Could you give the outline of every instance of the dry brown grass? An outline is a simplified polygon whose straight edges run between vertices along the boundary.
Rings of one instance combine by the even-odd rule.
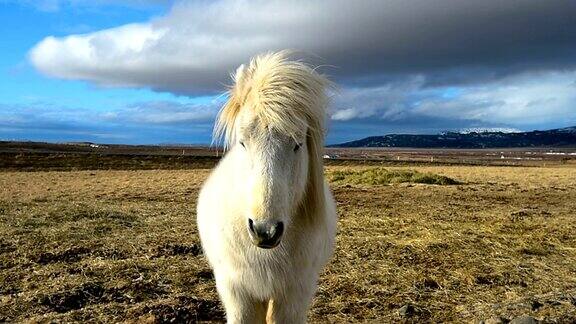
[[[497,315],[509,318],[524,313],[549,321],[569,322],[576,319],[576,230],[574,211],[576,207],[576,167],[507,168],[503,167],[451,167],[390,168],[390,170],[414,170],[447,176],[465,184],[445,186],[406,183],[389,185],[333,183],[340,215],[336,254],[321,277],[320,288],[309,317],[312,322],[362,322],[432,321],[463,322],[484,319]],[[195,223],[195,203],[198,190],[208,169],[172,171],[3,172],[0,177],[0,321],[169,321],[222,320],[223,316],[208,266],[200,252]],[[414,306],[414,314],[408,317],[398,316],[398,308],[407,304]],[[366,168],[332,166],[327,172]]]

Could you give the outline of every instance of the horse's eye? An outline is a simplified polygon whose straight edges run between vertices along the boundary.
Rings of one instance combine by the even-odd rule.
[[[240,141],[239,143],[243,146],[242,147],[246,148],[244,142]]]
[[[293,150],[295,151],[293,152],[297,152],[299,150],[302,145],[303,144],[297,143],[296,144]]]

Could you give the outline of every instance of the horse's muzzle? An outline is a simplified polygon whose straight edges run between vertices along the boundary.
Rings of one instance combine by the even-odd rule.
[[[283,222],[263,221],[253,221],[252,219],[248,219],[248,228],[250,237],[253,243],[260,248],[269,249],[276,247],[280,243],[284,228]]]

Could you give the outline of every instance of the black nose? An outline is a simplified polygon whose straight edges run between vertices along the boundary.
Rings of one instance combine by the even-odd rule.
[[[280,239],[283,233],[284,227],[283,222],[265,221],[253,221],[252,219],[248,219],[248,225],[250,237],[253,243],[258,247],[268,249],[276,247],[280,243]]]

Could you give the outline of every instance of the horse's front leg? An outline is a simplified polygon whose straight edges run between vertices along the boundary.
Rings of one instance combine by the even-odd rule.
[[[313,298],[314,293],[316,286],[312,287],[307,287],[303,289],[293,290],[286,291],[281,297],[273,299],[267,314],[267,322],[277,324],[301,324],[306,323],[307,313]]]
[[[220,282],[217,278],[217,289],[223,303],[226,313],[227,323],[234,324],[258,324],[266,322],[266,316],[267,302],[258,301],[254,298],[245,292],[245,290],[238,286],[230,283],[225,283],[222,279]]]

